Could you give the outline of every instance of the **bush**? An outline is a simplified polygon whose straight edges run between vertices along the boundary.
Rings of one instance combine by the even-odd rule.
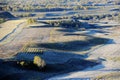
[[[21,61],[20,64],[22,66],[24,66],[25,62],[23,61]]]
[[[5,21],[5,19],[4,18],[0,18],[0,23],[6,22]]]
[[[33,62],[33,64],[37,66],[39,68],[43,68],[46,64],[44,60],[40,57],[39,56],[35,56]]]
[[[29,24],[31,24],[35,23],[35,19],[30,18],[30,19],[27,20],[28,25]]]
[[[33,63],[31,61],[21,60],[22,61],[17,61],[17,64],[23,67],[27,67]]]
[[[41,58],[39,56],[35,56],[33,60],[34,61],[25,60],[17,61],[17,65],[18,65],[24,68],[31,69],[38,69],[36,70],[40,69],[39,70],[45,67],[46,65],[45,61]]]

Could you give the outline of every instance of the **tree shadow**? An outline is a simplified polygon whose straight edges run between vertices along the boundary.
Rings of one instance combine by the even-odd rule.
[[[35,45],[38,47],[49,49],[57,50],[68,51],[85,51],[91,49],[92,45],[93,46],[99,45],[107,43],[110,39],[106,38],[101,38],[89,36],[92,38],[86,38],[86,40],[82,41],[83,40],[78,40],[66,42],[62,42],[48,43],[36,43]]]
[[[0,65],[0,72],[1,70],[0,74],[1,74],[0,80],[17,80],[15,79],[19,80],[23,79],[28,80],[34,77],[35,77],[36,80],[38,77],[43,80],[44,79],[54,76],[58,75],[72,72],[87,69],[85,68],[89,68],[95,66],[99,64],[101,64],[94,60],[86,60],[82,58],[79,58],[83,56],[82,55],[71,53],[62,53],[54,52],[50,51],[52,52],[48,52],[44,54],[42,55],[44,56],[39,55],[44,59],[45,59],[46,63],[46,67],[45,67],[41,70],[34,68],[30,68],[18,66],[16,63],[20,60],[13,61],[9,60],[8,59],[5,63],[4,60],[1,60],[0,63],[1,67]],[[27,60],[26,58],[29,57],[31,57],[31,52],[29,56],[29,54],[22,53],[18,53],[20,54],[24,54],[25,55],[21,57],[25,57],[26,57],[25,60]],[[16,55],[15,57],[19,56],[20,55]],[[35,56],[34,54],[33,58]],[[20,59],[23,60],[22,58]],[[61,59],[62,57],[62,61]],[[12,60],[14,60],[13,58]],[[56,59],[56,63],[55,61]],[[68,59],[65,59],[66,58]],[[53,60],[50,60],[51,59]],[[60,61],[57,61],[58,60]],[[34,76],[31,76],[32,75]]]
[[[84,57],[86,55],[82,55],[73,53],[64,52],[66,51],[70,51],[68,52],[75,51],[84,51],[89,50],[94,46],[104,44],[110,40],[111,39],[106,38],[102,38],[94,37],[89,35],[83,34],[68,34],[71,35],[79,35],[87,36],[91,37],[89,38],[84,41],[79,40],[73,41],[64,42],[46,43],[36,43],[36,46],[30,46],[33,47],[44,48],[49,51],[44,53],[41,55],[40,53],[30,52],[27,53],[21,52],[16,55],[15,56],[15,57],[11,59],[16,61],[14,61],[6,60],[8,61],[4,63],[4,62],[5,61],[0,59],[0,76],[1,74],[0,80],[19,80],[23,79],[27,80],[32,78],[34,77],[30,75],[34,75],[34,76],[36,80],[36,76],[37,77],[43,80],[43,79],[50,78],[50,77],[58,75],[72,72],[77,71],[84,70],[84,69],[93,67],[101,63],[96,62],[98,61],[96,60],[85,60]],[[35,68],[24,68],[17,65],[16,66],[17,61],[24,60],[32,61],[35,55],[40,56],[46,61],[46,67],[45,67],[41,70],[39,70]],[[63,52],[58,52],[60,51],[65,51]],[[102,32],[101,32],[99,33],[104,33]]]
[[[58,50],[71,51],[78,51],[84,49],[84,47],[88,46],[90,44],[88,42],[82,41],[71,41],[69,42],[63,42],[59,43],[61,42],[57,43],[47,43],[37,44],[38,47],[40,47],[48,49]],[[87,47],[86,49],[88,49]]]
[[[109,25],[104,25],[102,26],[101,24],[101,26],[98,24],[94,24],[90,26],[93,26],[93,30],[94,28],[97,29],[102,29],[114,27],[115,26]]]
[[[65,33],[64,36],[87,36],[92,37],[92,35],[97,33],[104,34],[106,35],[110,33],[111,32],[106,31],[96,30],[91,30],[84,32],[84,34],[82,33]]]
[[[29,26],[29,28],[52,28],[54,26],[49,25],[45,24],[47,25],[37,26]]]
[[[59,18],[59,20],[63,18],[59,17],[56,18],[54,16],[53,18],[45,17],[44,18],[40,18],[36,19],[39,21],[40,20],[58,20]]]
[[[95,62],[82,59],[78,59],[80,58],[76,59],[78,58],[73,58],[64,63],[58,64],[47,64],[45,68],[44,69],[45,72],[48,73],[56,73],[57,72],[62,73],[66,73],[74,71],[83,70],[89,67],[92,67],[99,64],[100,63]],[[59,66],[59,67],[58,68],[58,66]]]
[[[77,31],[73,29],[69,29],[63,28],[61,29],[57,29],[57,31],[64,32],[72,32],[70,33],[75,32]]]
[[[38,21],[39,23],[48,24],[50,24],[44,21]]]
[[[41,28],[50,27],[54,27],[48,23],[44,21],[40,21],[38,22],[43,24],[45,25],[41,25],[37,26],[39,25],[35,26],[29,26],[29,28]]]
[[[90,35],[77,33],[68,33],[64,34],[64,36],[90,36]]]
[[[34,28],[49,27],[61,27],[64,29],[59,29],[56,31],[67,32],[72,32],[79,31],[83,31],[87,29],[100,29],[114,27],[112,26],[107,25],[103,26],[102,26],[96,23],[92,24],[91,24],[87,22],[82,22],[77,19],[71,19],[67,21],[64,21],[63,19],[63,22],[61,18],[42,18],[44,19],[40,18],[40,20],[38,17],[37,21],[38,23],[42,23],[46,25],[40,26],[30,26],[30,28]],[[49,22],[45,21],[41,21],[44,20],[57,20],[55,21],[51,21]],[[102,24],[104,24],[103,22]],[[58,21],[59,20],[61,21]]]
[[[113,26],[111,25],[104,25],[104,26],[96,24],[91,24],[84,22],[80,22],[82,23],[82,27],[77,28],[67,27],[63,27],[63,25],[61,29],[57,29],[57,31],[62,32],[72,32],[70,33],[80,31],[86,31],[92,29],[97,29],[92,31],[96,31],[98,33],[108,33],[104,31],[100,31],[101,28],[102,29],[114,27],[114,24]],[[97,30],[98,28],[99,30]]]
[[[70,42],[65,42],[65,44],[73,45],[72,47],[74,48],[68,47],[57,47],[56,49],[56,47],[58,43],[50,43],[49,45],[53,46],[53,48],[46,46],[49,44],[43,44],[46,45],[41,47],[47,48],[46,47],[50,49],[46,49],[49,51],[45,51],[42,55],[41,53],[29,52],[27,53],[21,52],[16,55],[11,59],[8,59],[5,63],[4,60],[0,60],[0,66],[1,64],[0,69],[1,75],[0,80],[16,80],[16,79],[18,80],[25,79],[27,80],[33,78],[31,75],[34,75],[35,79],[38,78],[43,79],[41,80],[48,78],[58,75],[63,74],[69,73],[71,72],[83,70],[87,68],[91,68],[99,64],[97,60],[85,60],[85,55],[83,55],[72,53],[64,52],[54,51],[54,49],[61,50],[75,51],[77,50],[78,52],[78,49],[74,49],[78,46],[82,47],[88,45],[88,42],[80,41],[74,41]],[[33,61],[34,56],[37,56],[35,55],[42,57],[42,59],[44,59],[46,63],[46,66],[44,68],[40,69],[34,68],[36,67],[31,67],[31,64],[30,67],[22,67],[16,64],[19,61]],[[100,43],[94,43],[97,44],[102,44]],[[42,75],[43,76],[38,76],[38,75]],[[42,46],[37,45],[40,47]],[[89,41],[91,42],[90,39]]]

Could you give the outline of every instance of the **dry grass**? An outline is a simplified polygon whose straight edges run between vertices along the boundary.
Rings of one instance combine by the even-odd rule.
[[[16,53],[8,53],[10,54],[5,55],[7,54],[0,54],[0,58],[3,59],[10,58],[16,55]]]
[[[8,21],[4,23],[0,24],[1,28],[0,29],[0,39],[4,38],[7,34],[11,33],[18,25],[19,24],[25,21],[26,20],[12,20]]]
[[[53,42],[65,42],[74,41],[78,40],[85,41],[88,36],[79,35],[75,35],[63,36],[67,33],[65,32],[60,32],[56,30],[60,29],[62,28],[55,28],[51,31],[50,36],[51,37]]]
[[[120,72],[111,72],[111,73],[103,75],[98,76],[94,79],[92,80],[120,80]]]
[[[115,61],[120,61],[120,57],[118,56],[114,57],[111,57],[107,59],[117,62]]]

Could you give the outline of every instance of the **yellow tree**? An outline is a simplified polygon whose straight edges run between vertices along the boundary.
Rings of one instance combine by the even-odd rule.
[[[31,24],[35,23],[35,20],[31,18],[30,17],[27,21],[28,24]]]
[[[42,68],[46,65],[45,61],[40,57],[39,56],[35,56],[33,61],[33,65],[34,63],[37,67]]]

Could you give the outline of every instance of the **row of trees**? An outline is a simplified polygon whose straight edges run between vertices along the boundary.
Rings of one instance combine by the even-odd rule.
[[[63,10],[69,10],[70,9],[75,10],[84,9],[85,10],[89,8],[91,6],[87,7],[89,6],[80,6],[82,5],[73,6],[59,5],[61,6],[55,5],[46,5],[44,6],[40,5],[36,6],[32,5],[20,5],[22,6],[16,5],[15,4],[11,6],[9,5],[3,6],[1,10],[6,11],[46,11],[44,10],[48,11],[52,11]]]
[[[68,21],[70,20],[66,21],[61,21],[49,22],[50,25],[57,27],[57,26],[67,28],[77,28],[75,29],[80,28],[81,28],[83,24],[81,22],[73,20]]]
[[[114,4],[119,5],[120,3],[120,1],[119,0],[111,1],[111,2],[107,0],[101,0],[103,1],[99,0],[95,1],[83,0],[43,0],[45,1],[41,0],[33,0],[35,1],[31,0],[26,0],[28,1],[24,0],[18,0],[20,1],[16,0],[7,0],[3,1],[1,0],[0,2],[1,3],[9,3],[7,4],[1,5],[1,4],[0,5],[0,7],[2,6],[3,8],[3,10],[17,11],[22,10],[27,11],[31,10],[29,11],[33,10],[48,9],[57,8],[68,9],[72,9],[76,10],[81,9],[88,9],[89,7],[89,6],[88,5],[87,7],[82,5],[87,4],[93,3],[97,4],[102,2],[103,3],[116,3]],[[94,6],[90,6],[91,7],[95,7]]]

